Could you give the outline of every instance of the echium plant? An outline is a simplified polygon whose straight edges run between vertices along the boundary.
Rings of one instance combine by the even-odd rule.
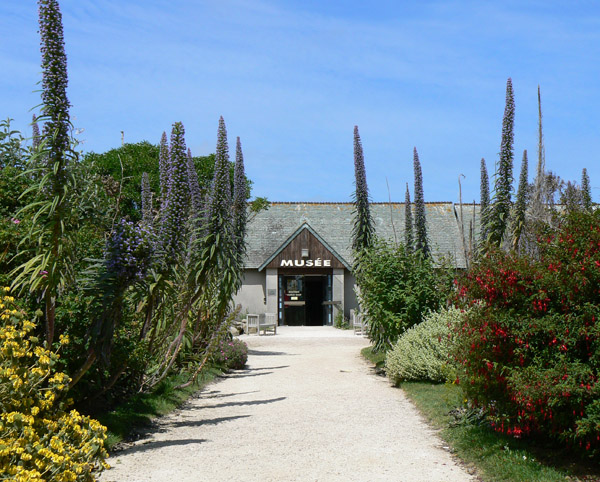
[[[65,159],[70,149],[70,124],[69,109],[70,105],[66,93],[68,81],[67,72],[67,60],[64,48],[62,17],[57,0],[39,0],[39,21],[41,41],[42,66],[42,115],[40,119],[44,120],[43,134],[49,145],[48,160],[49,166],[58,167],[57,177],[61,175],[61,171],[66,167]]]
[[[413,228],[412,209],[409,188],[407,182],[406,186],[405,203],[405,228],[404,232],[405,238],[405,244],[407,252],[412,252],[414,240],[413,235]]]
[[[368,190],[362,145],[357,125],[354,128],[354,157],[355,179],[354,210],[353,242],[352,246],[358,258],[361,252],[368,248],[372,245],[375,233],[373,222],[370,210]]]
[[[514,96],[511,78],[508,78],[506,89],[506,99],[502,131],[500,153],[499,159],[496,170],[495,179],[494,197],[493,202],[485,221],[489,242],[498,247],[500,246],[506,231],[508,225],[511,206],[511,197],[513,177],[513,155],[514,133],[514,119],[515,113]]]
[[[215,161],[215,169],[209,201],[209,207],[208,232],[212,235],[223,235],[227,236],[231,234],[231,192],[229,172],[229,156],[226,127],[222,115],[219,120]]]
[[[188,219],[190,199],[189,189],[186,146],[184,137],[185,131],[182,122],[175,122],[173,126],[171,135],[170,156],[170,164],[171,168],[167,195],[165,201],[166,205],[162,215],[162,222],[160,238],[164,259],[170,262],[175,259],[182,251],[186,237],[186,228]]]
[[[583,168],[582,173],[581,190],[582,206],[584,210],[590,212],[592,209],[592,198],[591,193],[590,180],[586,168]]]
[[[481,159],[480,174],[480,217],[481,221],[480,234],[480,239],[485,241],[487,237],[487,232],[484,225],[483,220],[484,213],[489,209],[489,200],[490,202],[489,193],[489,179],[485,161],[484,157]]]
[[[234,219],[234,226],[235,246],[239,268],[243,270],[243,263],[245,252],[245,241],[247,217],[247,207],[246,203],[247,195],[247,186],[245,172],[244,162],[240,138],[237,136],[236,145],[236,159],[234,171],[233,211]]]
[[[32,119],[32,146],[35,151],[39,148],[41,141],[41,136],[38,123],[37,118],[35,114],[33,114]]]
[[[102,294],[102,310],[95,318],[91,331],[91,349],[88,355],[88,360],[92,361],[98,357],[106,362],[110,354],[115,329],[120,323],[123,313],[124,296],[128,288],[136,282],[144,279],[152,261],[153,247],[150,230],[145,226],[141,226],[122,219],[116,226],[106,244],[105,257],[105,274],[99,281],[99,290]],[[79,379],[82,373],[78,373],[74,376],[75,382]]]
[[[71,146],[69,104],[66,93],[67,83],[67,61],[64,47],[62,18],[57,0],[38,0],[41,44],[42,92],[41,116],[37,120],[43,121],[43,150],[32,155],[30,164],[33,178],[37,180],[28,191],[36,194],[38,199],[21,210],[21,214],[35,210],[34,223],[27,238],[36,246],[31,258],[14,271],[13,286],[26,287],[31,291],[42,291],[45,305],[45,325],[46,339],[49,344],[53,343],[55,328],[55,313],[58,294],[72,276],[74,244],[73,237],[77,231],[75,225],[77,217],[76,209],[71,202],[74,195],[74,181],[71,170],[73,160],[76,156]]]
[[[523,155],[520,177],[516,201],[514,208],[514,214],[512,218],[512,248],[518,251],[519,243],[525,222],[525,217],[529,195],[528,172],[528,165],[527,150],[524,150]]]
[[[187,169],[189,186],[190,196],[190,218],[197,221],[202,215],[202,196],[198,176],[190,148],[187,149]]]
[[[164,203],[164,199],[168,192],[170,167],[170,155],[168,141],[166,132],[163,131],[161,138],[159,152],[159,176],[160,194]]]
[[[151,234],[147,228],[122,219],[116,226],[111,236],[107,242],[105,256],[105,266],[108,273],[117,280],[120,285],[124,286],[128,285],[137,280],[143,279],[150,264],[152,257],[152,243],[150,242]]]
[[[422,176],[422,172],[418,154],[415,146],[413,153],[414,177],[415,213],[415,231],[416,229],[415,244],[416,250],[421,252],[425,256],[429,256],[430,252],[427,235],[424,197]]]

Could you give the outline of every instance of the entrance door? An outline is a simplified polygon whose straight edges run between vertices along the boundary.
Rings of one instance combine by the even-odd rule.
[[[306,317],[305,324],[308,326],[321,326],[324,324],[323,313],[324,289],[323,282],[326,276],[305,276],[305,286],[306,300],[305,311]]]
[[[304,276],[300,275],[292,276],[280,276],[280,303],[283,304],[283,324],[290,326],[301,326],[305,325],[305,287]]]

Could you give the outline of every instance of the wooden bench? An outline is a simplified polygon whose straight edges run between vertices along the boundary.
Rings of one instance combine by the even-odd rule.
[[[352,309],[352,323],[355,335],[367,336],[367,325],[365,321],[364,313],[357,313]]]
[[[267,313],[258,315],[254,314],[248,314],[246,320],[247,332],[249,335],[251,329],[256,331],[259,336],[262,330],[265,335],[267,331],[271,331],[276,335],[277,322],[276,315],[272,313]]]

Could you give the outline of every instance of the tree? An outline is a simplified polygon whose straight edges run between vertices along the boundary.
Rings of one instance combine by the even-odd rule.
[[[528,173],[528,167],[527,150],[524,150],[523,155],[520,177],[513,217],[512,218],[512,245],[513,249],[518,250],[522,231],[525,223],[525,218],[529,194]]]
[[[426,221],[424,197],[422,179],[422,174],[421,167],[417,151],[415,146],[413,153],[414,177],[415,209],[415,228],[416,234],[415,244],[416,250],[421,252],[425,257],[429,256],[430,252],[427,236]]]
[[[159,147],[146,141],[132,144],[127,143],[120,147],[111,149],[103,153],[97,153],[91,152],[86,154],[83,161],[94,172],[101,177],[107,193],[117,199],[119,213],[124,216],[134,221],[140,220],[142,216],[141,209],[142,203],[140,187],[142,180],[143,173],[147,173],[150,190],[154,193],[161,193],[164,198],[167,193],[166,188],[163,193],[159,178]]]
[[[414,240],[413,239],[413,229],[412,210],[409,190],[408,183],[406,183],[405,206],[405,244],[407,252],[412,252]]]
[[[589,212],[592,210],[592,202],[590,182],[589,177],[587,173],[587,169],[583,168],[582,172],[581,191],[582,203],[583,209]]]
[[[374,234],[373,222],[370,211],[369,198],[363,152],[360,136],[357,125],[354,128],[354,158],[355,178],[354,209],[353,243],[352,245],[358,259],[360,253],[372,245]]]
[[[511,205],[511,197],[513,177],[513,155],[514,133],[514,117],[515,113],[514,96],[511,77],[507,79],[506,98],[501,141],[499,161],[496,168],[495,181],[494,198],[486,224],[486,229],[488,232],[488,238],[491,244],[497,246],[501,245],[509,220]]]

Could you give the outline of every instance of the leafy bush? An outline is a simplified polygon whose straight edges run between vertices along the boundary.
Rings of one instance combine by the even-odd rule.
[[[428,380],[434,382],[442,382],[450,378],[455,371],[450,356],[451,343],[449,338],[451,333],[452,327],[460,323],[464,314],[462,310],[455,308],[448,308],[436,312],[432,312],[425,316],[424,321],[407,330],[400,338],[392,350],[388,351],[386,357],[386,372],[391,381],[396,385],[403,381],[421,381]]]
[[[106,468],[105,459],[108,455],[104,449],[105,429],[100,423],[73,410],[66,412],[67,403],[63,398],[68,389],[69,377],[53,369],[58,359],[57,354],[39,346],[39,340],[31,334],[35,327],[15,306],[14,299],[7,294],[9,288],[4,288],[0,296],[0,471],[18,481],[87,481],[92,480],[92,472]],[[68,339],[63,336],[60,341],[61,346],[67,344]]]
[[[218,345],[213,356],[213,363],[228,369],[243,369],[248,359],[248,348],[246,343],[236,338],[229,340],[221,340]]]
[[[548,231],[538,238],[540,258],[536,260],[498,252],[487,254],[459,284],[459,293],[463,302],[474,306],[458,330],[456,355],[463,368],[460,382],[473,401],[487,410],[496,429],[518,437],[530,433],[541,433],[571,446],[581,447],[591,453],[600,453],[600,322],[600,290],[600,211],[593,213],[574,213],[566,217],[554,232]]]
[[[366,312],[369,325],[369,335],[375,349],[379,351],[391,348],[401,334],[412,326],[420,322],[424,313],[430,310],[437,310],[445,301],[449,292],[450,278],[444,268],[435,268],[431,258],[405,250],[404,245],[378,240],[362,256],[359,268],[356,273],[357,283],[360,288],[361,307]]]

